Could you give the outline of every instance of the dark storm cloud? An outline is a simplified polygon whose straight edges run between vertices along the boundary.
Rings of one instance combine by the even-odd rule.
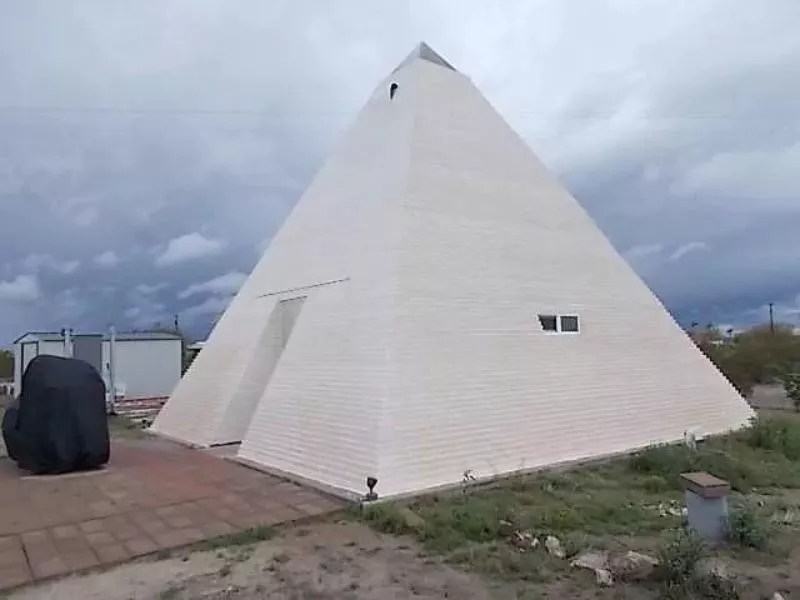
[[[616,245],[675,312],[691,320],[752,320],[772,300],[791,318],[800,289],[796,235],[800,218],[800,111],[794,100],[800,91],[800,6],[793,0],[736,4],[715,0],[694,5],[657,0],[635,3],[612,1],[574,4],[544,0],[496,3],[443,1],[398,3],[278,1],[274,2],[77,0],[67,3],[32,0],[0,4],[0,218],[4,226],[0,250],[0,341],[28,329],[149,325],[168,322],[177,311],[193,331],[205,332],[301,194],[337,137],[343,132],[374,85],[420,40],[425,39],[474,80],[509,121],[562,177]]]

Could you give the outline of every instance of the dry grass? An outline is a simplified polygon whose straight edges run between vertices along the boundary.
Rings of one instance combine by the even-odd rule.
[[[759,419],[750,429],[728,437],[706,441],[696,449],[680,446],[653,447],[634,456],[568,472],[517,477],[488,490],[479,488],[419,499],[404,507],[389,502],[366,506],[360,516],[379,531],[414,536],[428,552],[472,570],[509,580],[552,582],[575,576],[567,560],[555,560],[540,548],[522,553],[514,542],[515,531],[541,536],[551,534],[560,538],[570,556],[584,550],[619,546],[652,552],[668,543],[664,536],[681,529],[682,490],[679,473],[702,469],[729,480],[734,488],[731,544],[720,552],[732,561],[744,561],[756,570],[775,567],[775,577],[787,576],[777,566],[797,542],[799,531],[793,523],[775,524],[777,517],[800,506],[800,416],[789,415]],[[732,591],[720,582],[704,579],[691,582],[693,597],[747,597],[746,592]],[[643,598],[664,593],[662,583],[629,584]],[[408,508],[420,519],[409,519]]]
[[[112,438],[116,438],[139,439],[147,437],[144,427],[139,423],[121,415],[112,415],[108,417],[109,432]]]

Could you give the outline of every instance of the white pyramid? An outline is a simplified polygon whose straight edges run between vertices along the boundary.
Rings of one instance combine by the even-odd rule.
[[[480,478],[557,463],[597,457],[682,439],[687,432],[706,436],[742,427],[754,414],[744,400],[695,346],[577,203],[465,76],[423,44],[379,85],[339,146],[335,149],[213,331],[208,342],[154,423],[156,432],[202,446],[242,441],[237,456],[251,463],[346,493],[364,494],[368,475],[379,479],[375,492],[386,497],[460,482],[467,471]]]

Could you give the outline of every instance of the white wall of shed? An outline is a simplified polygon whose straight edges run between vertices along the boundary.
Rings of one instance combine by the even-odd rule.
[[[126,398],[139,398],[168,397],[180,380],[182,364],[181,343],[179,339],[151,340],[117,340],[115,344],[115,380],[119,390],[124,389]],[[106,366],[109,361],[110,341],[103,341],[102,348],[103,366],[103,376],[108,386],[108,372]]]
[[[19,394],[21,389],[21,383],[22,373],[24,372],[24,368],[22,364],[22,346],[21,342],[15,343],[13,348],[14,356],[14,382],[15,394]]]
[[[19,394],[21,387],[21,376],[23,371],[22,358],[22,346],[20,342],[16,342],[13,347],[14,359],[14,382],[15,394]]]
[[[57,356],[64,356],[64,341],[41,341],[33,334],[29,334],[24,337],[14,344],[14,376],[15,394],[21,393],[21,386],[22,376],[27,365],[35,355],[25,355],[25,362],[22,356],[22,344],[28,343],[38,342],[38,352],[36,355],[47,354]]]

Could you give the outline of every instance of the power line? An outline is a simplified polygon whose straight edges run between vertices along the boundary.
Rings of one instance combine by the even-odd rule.
[[[264,116],[283,119],[288,118],[306,119],[316,117],[339,116],[349,116],[352,111],[312,111],[301,113],[273,110],[241,108],[221,109],[192,108],[126,107],[43,105],[0,105],[0,111],[37,114],[52,113],[77,114],[111,114],[185,116]],[[774,123],[789,124],[793,119],[764,116],[753,117],[712,114],[692,114],[688,115],[660,115],[626,118],[628,122],[685,121],[716,121]],[[545,119],[556,119],[561,121],[606,120],[618,117],[619,113],[601,113],[568,116],[538,111],[509,111],[509,115],[516,117],[533,117]]]
[[[30,106],[0,105],[0,111],[7,112],[49,113],[97,114],[170,115],[225,116],[276,116],[276,111],[272,111],[252,109],[213,109],[191,108],[138,108],[116,107],[86,106]],[[308,113],[305,113],[302,118],[308,118]],[[315,113],[319,114],[337,114],[335,113]]]

